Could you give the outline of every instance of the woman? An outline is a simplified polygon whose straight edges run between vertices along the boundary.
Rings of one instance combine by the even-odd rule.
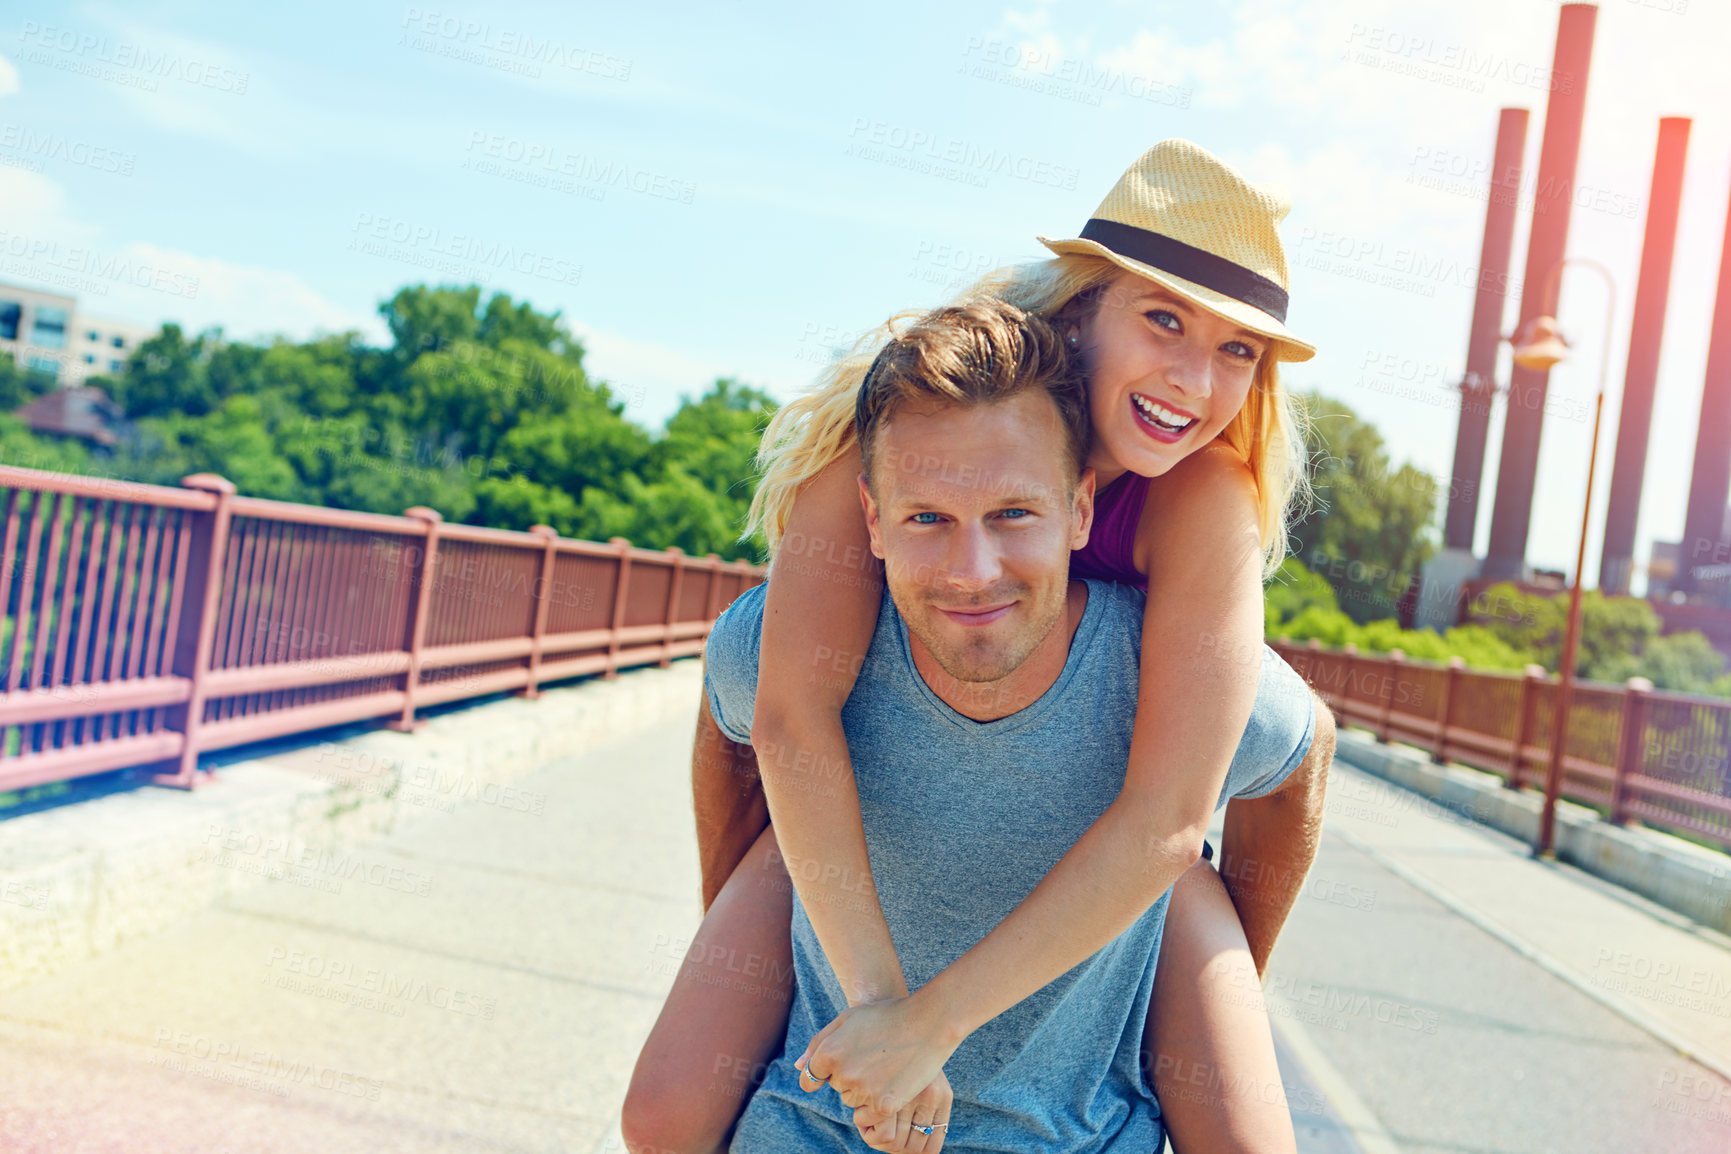
[[[1255,695],[1254,677],[1196,678],[1193,668],[1205,648],[1228,653],[1261,651],[1261,581],[1283,557],[1286,509],[1302,482],[1301,439],[1275,364],[1314,353],[1284,328],[1286,265],[1276,229],[1288,206],[1189,141],[1163,141],[1136,162],[1076,240],[1046,242],[1058,259],[996,275],[977,287],[1052,322],[1082,360],[1088,377],[1097,493],[1094,537],[1072,556],[1072,572],[1147,586],[1140,703],[1124,795],[984,943],[1034,942],[1058,911],[1093,949],[1104,945],[1175,883],[1145,1039],[1145,1058],[1178,1150],[1293,1148],[1290,1120],[1277,1097],[1185,1094],[1169,1074],[1205,1059],[1213,1086],[1279,1086],[1266,1019],[1256,998],[1228,997],[1251,952],[1220,878],[1195,863],[1231,756]],[[921,1036],[884,919],[869,886],[870,866],[839,713],[852,687],[848,655],[864,653],[880,604],[857,491],[858,451],[852,440],[853,398],[877,342],[778,413],[764,439],[766,471],[751,513],[777,551],[766,602],[754,737],[772,829],[763,831],[737,866],[724,848],[706,862],[705,902],[727,875],[699,936],[704,954],[786,959],[788,888],[796,889],[852,1007],[818,1035],[802,1058],[801,1090],[839,1092],[874,1149],[939,1150],[951,1106],[941,1067],[955,1041]],[[785,997],[718,998],[688,963],[640,1059],[624,1118],[628,1141],[640,1149],[716,1150],[750,1088],[750,1075],[782,1040]],[[700,795],[718,780],[701,751],[725,746],[705,715],[695,778]],[[1060,974],[1032,943],[1022,952],[1043,983]],[[826,766],[830,789],[810,790],[808,766]],[[725,1058],[725,1079],[702,1066],[704,1055]],[[755,830],[748,811],[733,832],[735,844]]]

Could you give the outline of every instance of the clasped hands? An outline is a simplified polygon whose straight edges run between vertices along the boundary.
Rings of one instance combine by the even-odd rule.
[[[942,1067],[960,1043],[950,1038],[913,997],[862,1003],[845,1010],[814,1036],[795,1065],[802,1071],[798,1084],[809,1093],[832,1088],[854,1112],[854,1121],[868,1147],[893,1154],[934,1154],[942,1148],[951,1112],[952,1092]],[[929,1135],[917,1129],[918,1125],[935,1127]]]

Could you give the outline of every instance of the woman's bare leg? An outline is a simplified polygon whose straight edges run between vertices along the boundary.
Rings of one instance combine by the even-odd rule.
[[[723,1150],[743,1106],[783,1041],[793,988],[790,930],[792,887],[771,828],[765,828],[723,887],[702,922],[635,1067],[623,1110],[622,1133],[631,1154],[711,1154]]]
[[[1205,862],[1197,862],[1176,883],[1168,908],[1144,1040],[1144,1061],[1158,1097],[1176,1154],[1290,1154],[1296,1150],[1295,1134],[1277,1062],[1262,991],[1240,920],[1220,876]]]

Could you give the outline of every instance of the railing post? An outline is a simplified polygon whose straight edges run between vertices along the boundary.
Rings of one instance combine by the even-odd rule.
[[[181,603],[183,608],[177,637],[170,640],[174,647],[172,672],[191,681],[189,701],[166,710],[166,728],[180,731],[184,743],[177,762],[158,763],[175,766],[172,772],[154,772],[149,779],[156,783],[190,789],[199,781],[197,737],[203,718],[206,695],[205,677],[209,668],[231,519],[230,499],[236,491],[235,484],[216,474],[194,474],[182,478],[181,487],[213,493],[217,502],[211,512],[186,514],[193,517]]]
[[[1631,676],[1626,682],[1622,722],[1622,735],[1612,788],[1608,821],[1621,826],[1629,819],[1626,810],[1629,775],[1641,772],[1644,765],[1645,732],[1649,698],[1654,686],[1649,679]]]
[[[548,525],[538,524],[530,527],[529,532],[544,537],[544,547],[540,578],[535,590],[536,606],[531,635],[531,647],[526,684],[522,692],[523,697],[533,699],[539,696],[538,684],[542,653],[551,597],[551,588],[556,559],[558,536],[557,530]]]
[[[1355,718],[1351,707],[1354,682],[1357,647],[1355,643],[1347,642],[1342,648],[1342,653],[1344,669],[1340,711],[1342,719],[1350,722],[1355,721],[1362,725],[1362,719]]]
[[[421,660],[437,569],[438,531],[443,516],[429,507],[417,506],[405,510],[404,516],[422,521],[425,527],[424,543],[410,575],[414,595],[410,600],[409,616],[405,624],[404,646],[409,656],[409,666],[404,678],[404,708],[399,718],[386,723],[386,728],[409,733],[419,726],[414,716],[420,680]]]
[[[1513,750],[1511,755],[1508,788],[1520,790],[1524,767],[1525,747],[1531,734],[1539,687],[1543,684],[1547,675],[1543,667],[1536,664],[1528,664],[1525,668]]]
[[[1464,659],[1458,655],[1448,658],[1431,761],[1437,764],[1447,764],[1447,738],[1459,680],[1464,669]]]
[[[718,616],[722,573],[721,560],[717,553],[709,552],[705,558],[710,575],[705,614],[706,621],[712,625]]]
[[[1314,637],[1307,640],[1306,647],[1308,651],[1306,668],[1302,670],[1301,674],[1314,691],[1325,701],[1338,719],[1344,716],[1337,701],[1333,699],[1334,695],[1329,692],[1325,683],[1320,690],[1317,686],[1321,666],[1322,646],[1320,640]]]
[[[620,649],[620,633],[625,617],[631,561],[629,540],[623,537],[609,538],[609,544],[617,550],[619,566],[610,629],[608,656],[603,675],[605,679],[617,678],[617,660]]]
[[[1388,672],[1382,679],[1382,683],[1379,687],[1379,703],[1381,707],[1377,738],[1379,743],[1387,743],[1390,739],[1390,730],[1396,686],[1404,660],[1404,652],[1397,647],[1391,651],[1387,659]]]
[[[673,628],[681,596],[685,565],[683,550],[677,546],[671,546],[666,550],[672,569],[664,618],[663,655],[658,665],[663,669],[671,666],[670,650],[673,642]]]

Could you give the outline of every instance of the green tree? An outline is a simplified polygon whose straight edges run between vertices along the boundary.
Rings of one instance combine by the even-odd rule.
[[[484,299],[480,287],[410,285],[379,306],[393,339],[388,348],[369,347],[352,331],[304,341],[235,342],[214,328],[193,336],[170,324],[144,342],[114,379],[93,379],[121,403],[135,433],[101,467],[117,476],[172,485],[189,472],[220,472],[244,494],[386,513],[429,504],[447,519],[517,529],[544,522],[571,536],[626,536],[639,545],[752,557],[754,550],[736,540],[753,489],[751,460],[774,403],[766,394],[731,380],[717,381],[698,399],[686,398],[658,436],[632,421],[607,384],[588,377],[583,348],[557,312],[547,313],[499,292]],[[14,419],[0,427],[0,458],[87,473],[99,467],[83,446],[35,437]],[[0,360],[0,402],[25,400],[38,382]]]
[[[1339,613],[1339,605],[1332,586],[1323,578],[1309,570],[1297,557],[1288,556],[1265,587],[1265,614],[1266,632],[1270,635],[1278,634],[1283,623],[1293,619],[1306,609],[1314,606],[1329,612]]]
[[[726,540],[716,540],[705,547],[726,557],[755,559],[762,556],[761,541],[752,549],[737,541],[755,489],[755,457],[763,432],[778,405],[768,394],[732,379],[719,379],[699,398],[682,397],[681,407],[668,421],[665,433],[654,449],[665,479],[666,469],[676,466],[698,483],[716,507],[713,516],[726,526]]]
[[[588,391],[566,411],[552,418],[518,425],[506,435],[497,455],[506,464],[505,473],[518,473],[536,484],[564,490],[578,501],[590,487],[619,490],[627,476],[639,476],[650,468],[652,441],[648,433],[622,416],[622,407],[599,391]]]
[[[214,337],[204,333],[189,340],[178,324],[168,323],[130,355],[122,375],[118,379],[114,397],[130,419],[171,415],[201,417],[214,410],[220,399],[208,377],[208,360]]]
[[[1646,677],[1659,689],[1687,692],[1724,694],[1725,660],[1699,630],[1654,637],[1641,653],[1620,654],[1608,659],[1593,671],[1594,680],[1618,682],[1634,676]]]
[[[480,324],[477,312],[481,291],[478,285],[428,287],[424,285],[404,287],[389,301],[379,307],[393,336],[395,356],[401,364],[410,363],[423,353],[436,350],[457,342],[474,340]]]
[[[9,353],[0,353],[0,414],[10,414],[30,401],[36,393],[29,386],[27,373],[16,366],[13,356]]]
[[[9,413],[0,413],[0,463],[16,467],[88,475],[107,472],[82,443],[76,440],[35,434],[21,419]]]
[[[1699,631],[1661,635],[1662,621],[1650,603],[1641,598],[1606,596],[1594,588],[1582,592],[1581,630],[1574,673],[1579,678],[1616,683],[1633,676],[1647,677],[1659,689],[1704,693],[1722,693],[1731,683],[1721,685],[1725,662]],[[1471,607],[1483,626],[1511,646],[1530,655],[1528,659],[1554,672],[1559,666],[1566,627],[1569,595],[1527,593],[1506,581],[1486,589]]]
[[[1307,442],[1318,506],[1292,526],[1295,555],[1330,582],[1345,613],[1360,623],[1395,615],[1399,599],[1412,577],[1437,551],[1433,529],[1438,507],[1438,489],[1435,479],[1408,463],[1394,469],[1380,433],[1343,404],[1313,392],[1301,398],[1310,427]]]
[[[596,487],[584,492],[577,528],[580,536],[604,540],[613,536],[624,536],[636,543],[659,547],[678,546],[688,554],[701,555],[713,551],[728,559],[755,559],[755,550],[736,540],[741,526],[729,516],[729,508],[679,464],[670,464],[662,478],[650,484],[628,475],[616,494]]]
[[[1315,638],[1326,647],[1338,649],[1351,642],[1364,652],[1386,653],[1398,648],[1411,659],[1441,662],[1458,655],[1472,668],[1519,670],[1534,659],[1529,652],[1511,644],[1491,628],[1477,624],[1457,626],[1442,634],[1429,630],[1401,630],[1394,618],[1383,618],[1366,623],[1357,622],[1334,603],[1332,588],[1295,558],[1287,558],[1266,592],[1267,635],[1272,639],[1283,636],[1301,642]]]
[[[0,414],[8,414],[57,387],[57,379],[54,374],[31,368],[18,367],[11,353],[0,353]]]

